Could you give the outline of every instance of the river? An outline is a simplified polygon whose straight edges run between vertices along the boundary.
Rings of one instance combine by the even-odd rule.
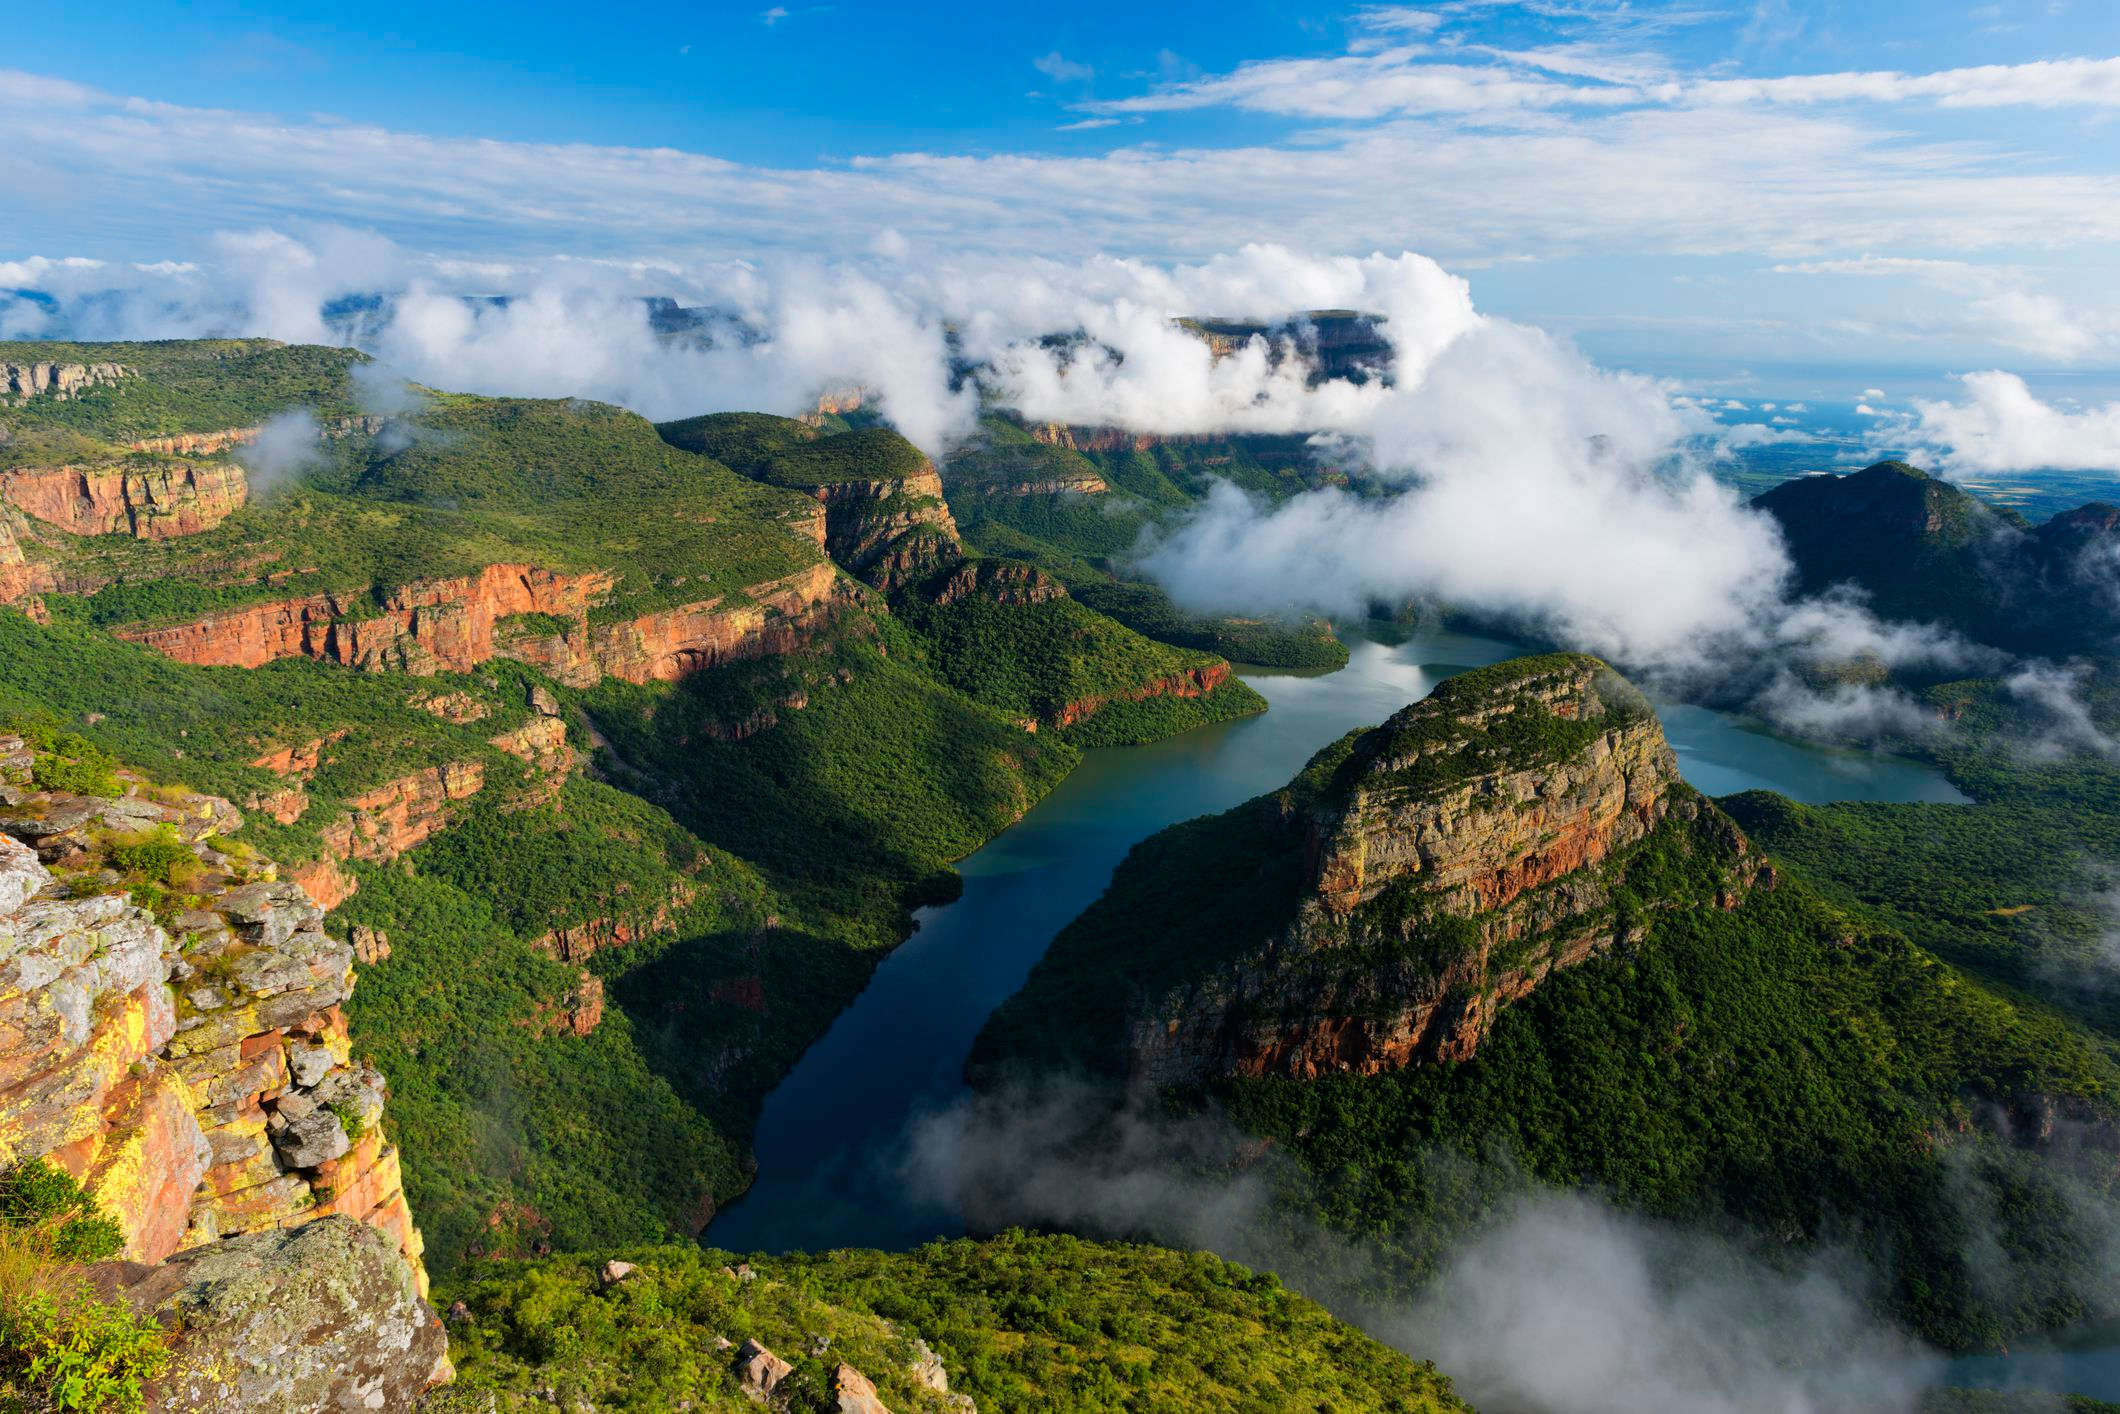
[[[918,911],[918,931],[880,965],[868,986],[767,1099],[756,1136],[757,1182],[711,1224],[705,1241],[735,1251],[813,1250],[854,1246],[900,1249],[962,1231],[956,1214],[922,1199],[898,1178],[901,1142],[912,1120],[949,1107],[963,1093],[962,1068],[974,1038],[994,1008],[1019,989],[1054,935],[1098,897],[1131,845],[1172,823],[1225,809],[1285,783],[1314,752],[1351,729],[1379,722],[1455,673],[1516,655],[1517,644],[1464,634],[1431,631],[1394,646],[1356,641],[1347,668],[1322,676],[1245,671],[1271,707],[1261,716],[1200,729],[1145,747],[1097,750],[1016,825],[960,863],[965,893],[953,904]],[[1725,714],[1686,704],[1659,708],[1686,780],[1711,796],[1768,787],[1800,800],[1961,801],[1963,797],[1934,770],[1909,760],[1795,744]]]

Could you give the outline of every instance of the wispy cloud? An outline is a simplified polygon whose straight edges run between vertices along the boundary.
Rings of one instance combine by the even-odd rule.
[[[1031,61],[1034,68],[1058,83],[1086,82],[1094,77],[1095,69],[1090,65],[1067,59],[1056,50],[1035,58]]]

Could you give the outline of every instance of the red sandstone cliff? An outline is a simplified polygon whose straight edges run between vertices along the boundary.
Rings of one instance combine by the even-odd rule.
[[[244,504],[248,490],[242,469],[230,463],[198,463],[177,461],[143,466],[126,464],[86,467],[65,466],[10,469],[0,473],[0,498],[35,518],[74,535],[89,536],[124,533],[143,539],[161,539],[196,533],[214,527]]]

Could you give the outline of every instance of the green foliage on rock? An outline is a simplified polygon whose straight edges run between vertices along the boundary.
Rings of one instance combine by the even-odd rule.
[[[121,1300],[105,1300],[90,1290],[77,1265],[114,1256],[124,1243],[121,1230],[66,1172],[33,1158],[0,1172],[0,1414],[133,1414],[143,1408],[146,1385],[167,1365],[164,1333],[155,1321],[137,1315]]]
[[[647,1249],[618,1253],[637,1267],[615,1283],[600,1279],[601,1258],[579,1257],[503,1270],[446,1288],[441,1295],[464,1300],[470,1317],[453,1330],[458,1384],[438,1402],[442,1411],[529,1408],[540,1392],[613,1410],[663,1410],[682,1399],[702,1409],[750,1409],[736,1372],[738,1347],[752,1339],[795,1367],[777,1394],[795,1409],[829,1410],[829,1372],[843,1361],[870,1379],[887,1408],[908,1413],[955,1409],[948,1395],[969,1395],[981,1409],[1200,1411],[1313,1408],[1415,1411],[1462,1411],[1445,1377],[1347,1326],[1276,1280],[1206,1254],[1010,1232],[990,1240],[938,1243],[907,1253],[850,1252],[751,1258],[739,1272],[731,1255],[695,1249]],[[915,1372],[926,1362],[940,1364],[949,1394]]]
[[[1264,710],[1264,700],[1232,678],[1224,695],[1199,695],[1195,676],[1221,670],[1218,658],[1157,643],[1066,597],[1016,605],[975,595],[944,606],[906,595],[897,606],[897,616],[922,643],[926,665],[946,684],[1005,715],[1048,729],[1068,724],[1071,741],[1099,745],[1151,740],[1197,724]]]

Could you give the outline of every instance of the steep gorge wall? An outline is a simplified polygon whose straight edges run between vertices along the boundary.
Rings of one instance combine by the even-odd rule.
[[[1350,742],[1324,781],[1306,777],[1278,801],[1277,848],[1301,852],[1303,885],[1292,923],[1263,947],[1156,1005],[1134,1028],[1132,1069],[1157,1085],[1234,1075],[1366,1074],[1473,1056],[1499,1012],[1551,974],[1639,936],[1640,922],[1617,904],[1621,866],[1659,829],[1683,835],[1683,850],[1709,863],[1716,885],[1661,905],[1734,907],[1766,868],[1733,823],[1683,786],[1655,715],[1634,691],[1594,659],[1560,654],[1470,675]]]
[[[845,601],[832,564],[822,561],[790,575],[751,587],[741,596],[719,596],[613,623],[590,623],[589,610],[609,596],[614,580],[602,570],[567,575],[522,564],[491,564],[473,575],[410,584],[381,596],[325,593],[225,610],[172,626],[121,630],[120,635],[187,663],[256,667],[282,658],[307,657],[365,671],[462,672],[498,656],[536,664],[571,685],[590,686],[607,674],[633,682],[668,681],[715,663],[785,652],[803,643]],[[573,620],[561,633],[511,633],[505,619],[534,614]]]
[[[248,488],[242,469],[231,463],[195,463],[178,461],[139,467],[122,464],[90,467],[64,466],[16,469],[0,472],[0,498],[35,518],[71,534],[89,536],[123,533],[142,539],[156,540],[197,533],[219,524],[245,503]]]

